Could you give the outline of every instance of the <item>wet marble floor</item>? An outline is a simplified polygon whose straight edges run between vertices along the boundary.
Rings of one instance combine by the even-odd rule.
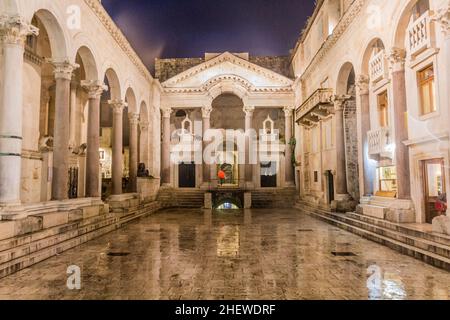
[[[0,280],[0,299],[264,299],[450,299],[450,273],[433,267],[310,217],[296,210],[256,210],[216,213],[200,210],[167,210],[135,222],[119,230],[10,276]],[[71,266],[78,266],[81,271],[81,290],[69,290],[67,286],[68,275],[66,270]]]

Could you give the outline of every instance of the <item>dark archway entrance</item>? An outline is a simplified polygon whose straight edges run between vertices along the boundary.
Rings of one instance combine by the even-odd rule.
[[[179,164],[179,188],[195,188],[196,186],[196,171],[195,164],[193,163],[183,163]]]

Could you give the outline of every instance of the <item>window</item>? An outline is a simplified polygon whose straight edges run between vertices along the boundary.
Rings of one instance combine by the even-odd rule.
[[[318,171],[314,171],[314,182],[317,183],[318,183]]]
[[[388,95],[387,91],[384,91],[384,92],[378,95],[377,98],[379,121],[381,127],[388,127],[389,125],[388,103]]]
[[[424,115],[432,113],[437,111],[435,103],[435,94],[434,73],[434,69],[433,65],[432,65],[418,72],[418,77],[417,75],[418,81],[420,98],[421,108],[421,114]]]

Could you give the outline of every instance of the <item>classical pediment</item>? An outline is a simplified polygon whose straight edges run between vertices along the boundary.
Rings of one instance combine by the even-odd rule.
[[[239,82],[240,85],[246,88],[250,91],[291,90],[293,84],[292,80],[284,76],[250,62],[228,52],[226,52],[218,56],[186,71],[164,82],[162,86],[169,91],[174,90],[184,90],[207,91],[208,88],[221,81],[228,81]]]

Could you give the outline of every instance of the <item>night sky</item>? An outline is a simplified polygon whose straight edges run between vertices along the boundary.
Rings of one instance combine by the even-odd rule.
[[[287,55],[294,46],[305,24],[307,17],[312,15],[315,0],[126,0],[102,0],[103,4],[148,67],[153,70],[154,58],[202,57],[205,52],[248,52],[252,55]]]

